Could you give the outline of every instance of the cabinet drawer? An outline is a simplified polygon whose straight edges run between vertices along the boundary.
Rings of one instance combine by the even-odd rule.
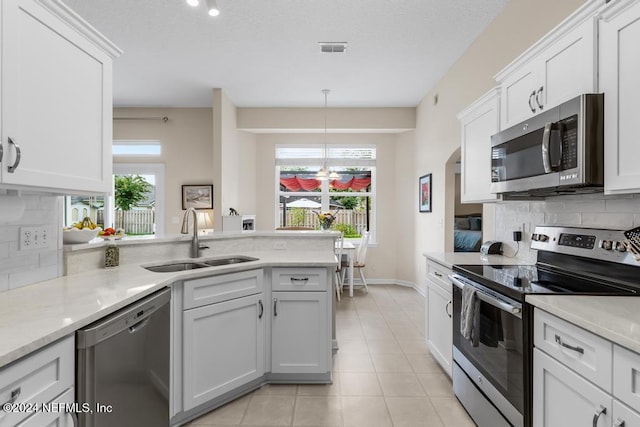
[[[621,400],[638,411],[640,410],[640,355],[617,345],[613,345],[613,393],[616,398]]]
[[[254,294],[259,293],[263,291],[263,270],[251,270],[237,273],[206,277],[184,281],[184,300],[183,307],[185,310]]]
[[[614,399],[613,404],[613,413],[612,420],[613,422],[612,427],[640,427],[640,414],[625,405]]]
[[[606,391],[611,392],[612,386],[612,380],[611,365],[613,361],[612,351],[612,343],[581,328],[536,308],[534,322],[534,343],[536,347],[542,350]]]
[[[72,413],[65,411],[65,404],[72,404],[74,401],[74,389],[71,388],[50,402],[49,411],[36,413],[16,426],[17,427],[74,427],[75,425]]]
[[[41,404],[50,401],[74,384],[74,337],[70,336],[51,345],[6,367],[0,371],[0,403],[12,401],[12,393],[17,396],[14,403]],[[14,426],[33,412],[15,412],[7,413],[0,409],[0,427]]]
[[[272,291],[327,291],[327,270],[323,268],[273,268],[272,273]]]
[[[448,275],[452,273],[450,269],[435,262],[431,261],[427,261],[427,279],[436,284],[442,288],[446,291],[451,292],[451,283],[448,278]]]

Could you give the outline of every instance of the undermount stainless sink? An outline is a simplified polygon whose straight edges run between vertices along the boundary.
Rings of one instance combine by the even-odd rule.
[[[198,263],[192,263],[189,262],[185,263],[177,263],[144,267],[148,270],[154,272],[176,272],[197,269],[206,267],[210,267],[204,264]]]
[[[209,267],[216,266],[228,265],[247,262],[259,260],[257,258],[242,256],[231,256],[233,257],[220,258],[195,262],[186,262],[174,263],[143,267],[146,269],[153,272],[177,272]]]
[[[256,258],[241,256],[235,256],[233,257],[222,258],[203,261],[202,263],[208,266],[217,266],[233,264],[241,263],[259,260]]]

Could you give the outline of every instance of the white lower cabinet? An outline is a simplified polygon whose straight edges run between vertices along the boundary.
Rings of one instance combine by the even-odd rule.
[[[65,392],[48,405],[47,412],[43,411],[33,415],[24,421],[16,425],[16,427],[78,427],[74,419],[76,415],[66,411],[67,407],[71,407],[75,399],[73,387]]]
[[[183,361],[184,389],[183,400],[184,410],[192,409],[263,375],[265,360],[265,324],[263,294],[257,294],[228,301],[208,305],[185,311],[183,317]]]
[[[330,371],[330,357],[331,341],[327,305],[327,292],[272,292],[272,364],[271,369],[272,373],[325,373]]]
[[[427,258],[427,297],[425,301],[426,337],[427,345],[432,355],[448,375],[452,377],[452,343],[453,329],[452,315],[453,311],[452,302],[452,294],[451,283],[447,276],[451,273],[450,269]]]
[[[75,345],[74,336],[69,336],[54,343],[1,369],[0,370],[0,402],[15,404],[14,410],[8,412],[4,410],[4,405],[0,410],[0,427],[27,426],[72,426],[70,414],[41,411],[37,413],[32,410],[36,407],[42,408],[42,404],[47,404],[53,402],[65,402],[70,403],[74,401]]]
[[[611,426],[611,406],[612,400],[609,395],[583,378],[567,367],[536,348],[534,352],[534,373],[533,378],[534,390],[533,413],[533,427],[549,427],[596,426],[600,427]],[[595,415],[601,408],[605,408],[596,423],[592,423]]]
[[[640,427],[640,355],[541,310],[536,309],[534,316],[533,399],[533,427],[570,427],[575,426],[612,427]]]

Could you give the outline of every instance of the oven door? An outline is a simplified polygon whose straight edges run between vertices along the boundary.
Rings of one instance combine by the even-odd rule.
[[[525,330],[522,319],[522,304],[489,289],[458,274],[449,276],[453,284],[453,344],[454,360],[467,376],[477,387],[513,426],[522,426],[525,412],[525,374],[524,352]],[[479,314],[474,317],[473,330],[471,340],[465,339],[461,331],[461,313],[463,289],[470,285],[476,290],[475,299],[475,309]]]

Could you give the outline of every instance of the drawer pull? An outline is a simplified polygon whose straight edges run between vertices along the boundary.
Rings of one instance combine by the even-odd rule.
[[[446,305],[445,307],[445,311],[449,318],[453,317],[449,310],[450,306],[451,307],[452,302],[453,301],[449,300]]]
[[[303,282],[305,283],[309,281],[309,279],[308,277],[300,278],[295,277],[291,277],[290,280],[292,282]]]
[[[584,354],[584,350],[582,347],[576,346],[572,346],[563,342],[562,341],[561,337],[557,334],[555,336],[555,341],[561,346],[570,350],[576,351],[577,352],[581,354]]]
[[[10,399],[0,406],[0,407],[4,407],[5,405],[10,404],[8,405],[15,403],[21,393],[21,387],[19,387],[11,391],[11,395]]]
[[[597,427],[598,419],[599,421],[600,416],[607,413],[606,409],[604,406],[600,405],[600,408],[595,411],[593,418],[593,424],[592,422],[593,427]]]
[[[442,274],[436,271],[435,270],[434,275],[440,278],[444,277],[443,276]]]
[[[625,421],[618,418],[614,424],[613,427],[625,427]]]
[[[274,316],[277,316],[278,315],[277,310],[277,302],[278,302],[277,298],[274,298],[273,300],[274,304],[273,306],[274,312]]]
[[[8,166],[8,172],[10,173],[14,173],[18,166],[20,162],[21,158],[21,150],[19,145],[14,142],[11,138],[8,138],[8,143],[14,145],[14,146],[16,150],[16,157],[13,164],[14,165]]]
[[[259,312],[259,318],[260,320],[263,316],[264,312],[264,308],[261,298],[258,302],[260,311]]]

